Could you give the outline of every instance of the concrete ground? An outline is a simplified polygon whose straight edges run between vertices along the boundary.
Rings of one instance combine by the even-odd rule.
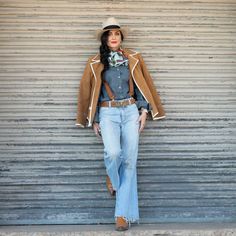
[[[33,226],[35,225],[23,226],[0,226],[0,236],[66,236],[115,236],[119,235],[134,236],[236,236],[236,223],[194,223],[172,224],[133,224],[129,230],[124,232],[118,232],[114,230],[114,225],[41,225]]]

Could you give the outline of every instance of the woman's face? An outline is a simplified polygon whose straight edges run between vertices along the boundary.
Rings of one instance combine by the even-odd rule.
[[[121,36],[121,32],[117,29],[112,29],[114,30],[109,30],[108,37],[108,39],[107,44],[110,49],[114,51],[120,48],[121,43],[122,39]]]

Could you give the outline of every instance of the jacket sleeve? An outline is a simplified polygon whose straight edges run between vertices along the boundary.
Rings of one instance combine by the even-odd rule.
[[[85,128],[87,122],[88,110],[90,100],[91,90],[91,76],[90,59],[88,59],[84,72],[80,81],[79,89],[78,94],[77,112],[76,125],[80,127]]]
[[[152,78],[148,70],[143,58],[139,52],[139,54],[140,66],[144,77],[148,86],[149,87],[156,104],[156,105],[158,108],[160,115],[164,117],[165,116],[165,112],[163,107],[161,101],[160,97],[157,91]]]
[[[142,107],[147,109],[149,112],[149,103],[146,102],[146,101],[139,90],[135,83],[134,82],[134,87],[136,102],[137,108],[140,110]]]
[[[99,108],[97,105],[94,119],[94,122],[99,123]]]

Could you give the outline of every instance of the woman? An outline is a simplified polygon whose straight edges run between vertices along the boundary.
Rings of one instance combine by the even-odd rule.
[[[111,195],[116,197],[115,214],[115,229],[119,231],[127,230],[130,226],[131,222],[139,221],[136,165],[138,154],[138,148],[139,136],[145,126],[147,116],[154,120],[165,118],[165,113],[161,104],[161,100],[157,92],[152,79],[140,54],[132,50],[120,47],[128,32],[128,28],[121,27],[115,18],[111,17],[104,22],[102,29],[97,30],[97,39],[101,41],[100,53],[94,56],[89,58],[84,73],[80,82],[80,86],[78,98],[78,108],[76,124],[81,127],[92,127],[96,135],[102,138],[104,146],[104,161],[107,173],[106,182],[107,188]]]

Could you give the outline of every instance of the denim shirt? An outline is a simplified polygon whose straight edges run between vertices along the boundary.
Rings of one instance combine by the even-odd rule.
[[[108,83],[112,91],[115,96],[115,100],[116,100],[124,99],[132,97],[129,95],[129,67],[125,65],[121,65],[117,67],[110,66],[108,70],[106,70],[104,74],[104,78]],[[137,87],[135,83],[133,83],[134,85],[134,97],[136,100],[136,104],[139,110],[141,107],[146,108],[149,112],[150,110],[149,103],[146,102],[146,101]],[[102,101],[109,101],[110,99],[106,91],[104,84],[102,83],[101,91],[99,96],[98,103]],[[99,106],[97,106],[94,121],[98,123],[99,123]]]

